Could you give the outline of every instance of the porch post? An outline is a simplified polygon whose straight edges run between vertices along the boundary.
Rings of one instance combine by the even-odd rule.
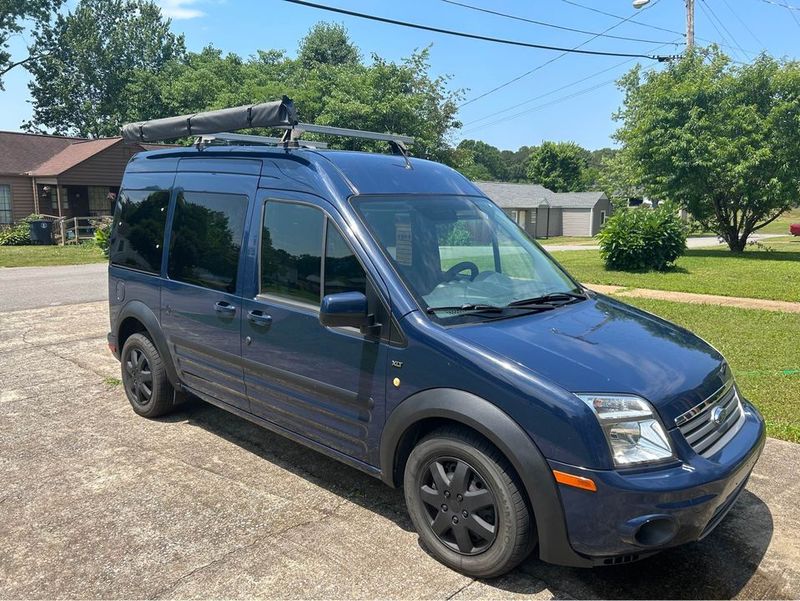
[[[34,212],[37,214],[41,214],[40,209],[39,196],[36,183],[36,178],[32,176],[32,187],[34,203]]]
[[[58,215],[59,217],[63,217],[61,196],[60,187],[58,180],[56,178],[56,187],[57,199]]]

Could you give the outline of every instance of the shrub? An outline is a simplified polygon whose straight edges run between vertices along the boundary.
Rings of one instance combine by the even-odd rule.
[[[27,217],[19,221],[15,224],[7,228],[0,231],[0,246],[22,246],[31,244],[30,231],[30,222],[39,219],[41,215],[32,214]]]
[[[657,208],[641,207],[616,211],[608,220],[599,235],[600,253],[607,268],[628,271],[646,271],[650,270],[665,271],[682,255],[686,248],[687,227],[678,215],[676,207],[668,203],[663,203]]]
[[[94,242],[102,251],[104,256],[108,257],[109,253],[109,248],[112,220],[109,216],[106,218],[101,218],[93,221],[93,225],[95,226],[94,238]]]

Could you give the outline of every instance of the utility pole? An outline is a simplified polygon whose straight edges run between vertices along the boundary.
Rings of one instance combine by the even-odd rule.
[[[694,47],[695,39],[694,33],[695,29],[694,12],[694,6],[695,0],[685,0],[686,10],[686,51],[689,52]],[[649,4],[652,0],[633,0],[633,7],[636,9],[640,9]]]

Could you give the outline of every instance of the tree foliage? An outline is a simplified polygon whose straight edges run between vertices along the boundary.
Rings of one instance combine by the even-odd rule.
[[[179,60],[173,60],[160,72],[139,71],[131,79],[126,89],[132,105],[128,112],[130,120],[141,120],[246,104],[279,98],[285,94],[294,100],[301,120],[320,124],[410,135],[415,137],[413,155],[446,162],[453,160],[449,139],[451,131],[460,124],[456,120],[457,103],[461,93],[449,89],[447,76],[430,76],[429,49],[424,49],[399,62],[392,62],[373,55],[370,63],[314,62],[308,69],[301,59],[290,59],[282,50],[261,51],[246,59],[232,53],[224,54],[219,49],[207,47],[198,53],[189,52]],[[386,150],[385,143],[349,138],[323,138],[331,147],[358,150]],[[315,26],[301,44],[301,52],[312,36],[327,29]]]
[[[735,253],[743,250],[750,235],[799,203],[800,197],[800,65],[762,55],[749,65],[735,65],[716,48],[691,54],[660,72],[644,75],[637,67],[621,80],[626,102],[616,117],[622,124],[615,136],[624,146],[620,158],[631,182],[653,198],[674,200],[687,209],[706,227],[718,233]]]
[[[340,24],[321,22],[314,25],[309,32],[301,41],[298,53],[298,59],[304,68],[311,69],[319,65],[354,65],[360,62],[359,51],[349,38],[346,28]]]
[[[585,179],[589,161],[589,152],[574,142],[557,142],[545,141],[531,153],[528,163],[527,175],[530,180],[556,192],[581,191],[585,189]]]
[[[33,77],[29,86],[33,103],[33,117],[26,127],[30,130],[46,129],[59,134],[74,134],[92,137],[118,135],[122,123],[141,112],[127,93],[127,87],[138,74],[157,74],[172,61],[180,60],[184,52],[184,38],[170,33],[170,20],[163,18],[157,5],[147,0],[81,0],[73,11],[65,15],[59,14],[53,23],[44,25],[36,34],[33,50],[36,57],[27,65]]]
[[[3,78],[8,72],[17,67],[26,65],[36,55],[29,51],[24,57],[14,57],[10,51],[10,37],[19,34],[25,29],[23,23],[29,23],[34,35],[50,22],[63,0],[0,0],[0,91],[4,90],[3,83]]]
[[[508,181],[508,166],[499,149],[482,141],[466,139],[460,142],[456,149],[458,154],[457,167],[468,178],[475,181]]]

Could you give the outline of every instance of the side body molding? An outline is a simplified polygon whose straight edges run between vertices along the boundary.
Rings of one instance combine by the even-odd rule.
[[[395,472],[398,446],[405,432],[416,423],[431,418],[445,419],[465,425],[480,433],[495,445],[511,463],[522,481],[534,512],[539,540],[538,555],[544,561],[567,566],[588,567],[592,565],[592,561],[576,553],[570,546],[560,496],[549,465],[533,441],[511,417],[493,404],[471,393],[459,390],[439,388],[416,393],[398,405],[388,418],[382,433],[380,455],[382,479],[392,487],[398,486]]]
[[[180,384],[174,364],[172,356],[161,328],[159,320],[150,308],[143,302],[136,300],[132,300],[123,307],[117,317],[114,326],[114,334],[119,341],[119,330],[121,325],[127,318],[131,317],[136,319],[144,325],[164,361],[165,367],[170,382],[178,391],[180,388]]]

